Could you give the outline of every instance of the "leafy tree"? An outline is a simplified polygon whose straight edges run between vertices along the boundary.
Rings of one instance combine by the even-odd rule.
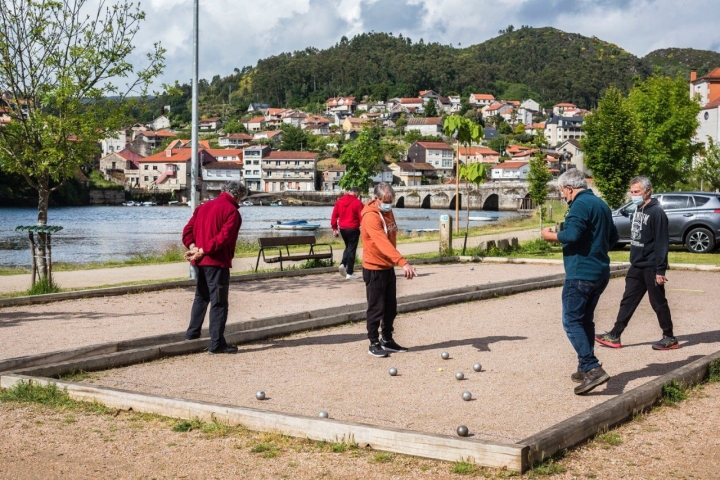
[[[417,141],[419,141],[422,136],[420,132],[417,130],[411,130],[406,133],[404,137],[404,141],[409,144],[411,144]]]
[[[236,119],[232,119],[226,123],[223,127],[223,131],[227,134],[240,133],[248,133],[244,125]]]
[[[513,134],[513,130],[511,126],[505,121],[501,121],[503,122],[500,122],[497,128],[499,134],[508,135]]]
[[[295,151],[308,150],[308,135],[306,131],[298,127],[288,124],[283,124],[281,128],[283,132],[280,148],[281,150],[290,151]]]
[[[493,150],[501,154],[501,156],[505,156],[505,150],[509,144],[509,140],[507,136],[503,135],[499,135],[492,139],[487,142],[487,146]]]
[[[20,174],[38,194],[38,225],[46,225],[49,196],[77,173],[80,167],[89,163],[97,151],[97,143],[107,135],[120,129],[133,103],[129,100],[130,96],[144,95],[152,81],[160,74],[164,65],[164,50],[156,43],[143,69],[136,69],[127,61],[134,49],[133,42],[145,15],[136,4],[126,3],[87,5],[87,0],[62,2],[46,0],[5,0],[0,11],[0,87],[9,97],[11,123],[0,129],[0,164],[4,170]],[[39,270],[46,281],[48,269],[44,257],[47,247],[47,235],[40,233],[38,250]],[[117,85],[126,82],[122,88]]]
[[[525,134],[525,125],[521,122],[519,122],[515,127],[513,133],[517,135],[521,135]]]
[[[720,145],[716,144],[712,138],[708,137],[708,145],[706,149],[704,157],[700,160],[696,170],[698,176],[703,183],[707,183],[708,187],[712,190],[720,190]]]
[[[538,148],[546,148],[548,144],[547,138],[544,133],[544,130],[537,128],[533,137],[532,143]]]
[[[470,203],[470,191],[471,185],[478,186],[482,184],[486,180],[487,174],[487,169],[485,164],[479,163],[473,163],[471,164],[459,164],[459,178],[466,180],[466,193],[468,200],[466,203],[466,228],[464,244],[462,254],[465,255],[467,240],[469,233]]]
[[[467,148],[473,143],[479,142],[484,137],[484,129],[480,126],[470,120],[457,115],[452,115],[445,118],[443,125],[443,131],[446,136],[454,138],[458,144],[461,144]],[[459,208],[460,204],[459,187],[459,163],[459,149],[457,152],[458,158],[456,162],[456,174],[455,176],[456,190],[455,202],[456,218],[455,232],[459,232]]]
[[[403,132],[408,123],[408,120],[405,114],[401,114],[399,118],[396,121],[396,127],[402,132]]]
[[[380,140],[377,134],[370,128],[364,128],[353,142],[343,145],[339,160],[339,164],[347,167],[345,173],[339,182],[339,186],[346,190],[354,186],[359,187],[363,193],[368,192],[372,186],[372,178],[383,161],[385,154],[384,141]]]
[[[609,87],[599,104],[597,111],[585,117],[584,125],[585,137],[580,141],[585,153],[585,164],[592,171],[595,183],[605,200],[611,208],[619,207],[625,199],[629,181],[637,174],[642,150],[642,141],[636,117],[619,90],[614,87]]]
[[[539,208],[540,230],[542,230],[544,213],[544,205],[547,199],[548,191],[548,182],[552,180],[552,175],[548,168],[545,159],[546,154],[542,151],[538,151],[529,162],[529,171],[527,177],[529,184],[529,194],[532,200]]]
[[[435,100],[431,98],[426,105],[424,110],[425,114],[425,117],[437,117],[438,113]]]
[[[693,144],[692,139],[699,124],[697,118],[700,111],[700,104],[689,96],[686,80],[679,78],[673,79],[661,76],[652,76],[646,80],[638,82],[631,90],[628,96],[629,104],[637,119],[643,144],[643,150],[638,171],[649,177],[658,191],[671,190],[691,169],[693,155],[698,151],[699,146]]]

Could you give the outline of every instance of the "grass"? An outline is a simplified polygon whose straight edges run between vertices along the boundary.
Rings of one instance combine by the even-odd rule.
[[[596,439],[598,442],[607,446],[617,446],[622,444],[623,440],[620,434],[615,431],[610,431],[612,432],[607,432],[596,436]]]
[[[720,359],[717,359],[710,363],[708,371],[708,383],[716,383],[720,382]]]
[[[682,385],[675,381],[670,382],[670,383],[663,385],[662,392],[662,404],[669,406],[675,406],[680,402],[688,398],[688,389],[686,386]]]
[[[535,466],[528,472],[528,478],[535,478],[538,476],[548,476],[560,474],[564,473],[566,470],[563,466],[558,463],[552,458]]]
[[[451,471],[453,474],[468,475],[474,475],[478,473],[478,469],[476,465],[463,461],[455,462]]]
[[[371,460],[375,463],[388,463],[392,461],[394,457],[395,456],[391,453],[387,452],[379,452],[375,454],[374,454]]]
[[[66,389],[60,389],[56,384],[52,383],[45,385],[41,385],[36,382],[27,382],[23,381],[10,388],[0,391],[0,403],[14,402],[28,404],[38,404],[61,410],[68,410],[107,414],[115,411],[97,402],[84,402],[75,400],[70,397]]]
[[[58,293],[62,290],[59,286],[50,275],[50,276],[43,278],[39,280],[27,290],[24,294],[29,296],[36,295],[50,294],[54,293]]]

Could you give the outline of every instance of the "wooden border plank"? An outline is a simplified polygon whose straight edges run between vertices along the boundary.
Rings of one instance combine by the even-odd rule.
[[[21,382],[53,383],[66,390],[71,397],[80,400],[95,400],[109,407],[156,414],[174,418],[190,419],[215,420],[232,425],[240,425],[256,431],[272,432],[320,441],[353,442],[380,450],[409,455],[448,461],[469,461],[483,466],[508,469],[520,472],[524,470],[523,460],[527,447],[516,444],[506,444],[470,438],[460,438],[446,435],[430,434],[408,430],[376,427],[369,425],[330,419],[322,419],[222,404],[215,404],[157,395],[152,395],[103,387],[97,387],[43,378],[34,378],[11,374],[0,376],[0,387],[9,388]]]

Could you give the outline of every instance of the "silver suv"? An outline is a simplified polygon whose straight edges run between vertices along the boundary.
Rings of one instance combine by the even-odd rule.
[[[670,244],[685,245],[688,251],[695,253],[708,253],[713,251],[720,242],[720,194],[704,192],[668,192],[670,193],[655,194],[652,198],[657,198],[668,217]],[[613,211],[613,220],[618,230],[621,244],[630,244],[631,218],[636,209],[636,205],[629,203]]]

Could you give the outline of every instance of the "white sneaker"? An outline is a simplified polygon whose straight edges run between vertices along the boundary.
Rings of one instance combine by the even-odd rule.
[[[361,280],[359,279],[361,278],[354,274],[347,274],[346,276],[346,280]]]
[[[345,265],[341,264],[340,264],[338,268],[341,276],[347,276],[347,271]]]

